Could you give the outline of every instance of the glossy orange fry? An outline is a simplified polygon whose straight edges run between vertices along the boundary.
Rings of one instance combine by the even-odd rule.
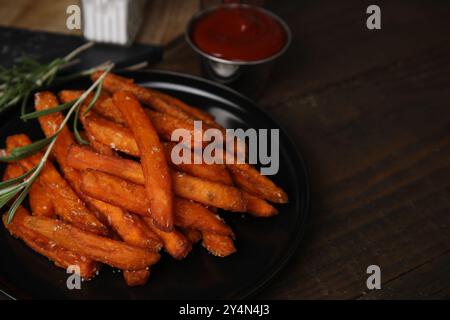
[[[288,197],[286,193],[279,187],[275,183],[265,176],[261,175],[260,172],[250,165],[245,163],[243,164],[227,164],[227,168],[229,169],[236,184],[244,190],[251,194],[255,195],[261,198],[266,199],[272,202],[279,203],[288,203]]]
[[[10,162],[12,163],[8,163],[4,172],[2,181],[5,181],[13,179],[25,174],[25,170],[16,162]],[[9,200],[8,204],[10,204],[14,203],[14,202],[17,197],[17,194],[16,196]],[[8,152],[11,150],[7,151]]]
[[[173,186],[175,195],[202,203],[206,205],[233,211],[242,212],[246,212],[246,202],[241,191],[234,187],[221,184],[205,180],[181,173],[172,171]],[[80,170],[92,169],[118,176],[127,180],[143,184],[142,176],[136,162],[121,159],[116,157],[109,157],[97,154],[86,149],[82,150],[77,149],[77,153],[71,152],[68,159],[73,167]],[[122,180],[122,188],[126,188],[126,181]],[[106,184],[104,187],[109,188]]]
[[[90,202],[96,209],[99,212],[104,216],[112,228],[115,230],[122,240],[131,245],[149,249],[156,251],[160,250],[162,246],[160,239],[148,227],[141,219],[141,218],[125,211],[119,207],[110,204],[96,199],[90,198]]]
[[[127,285],[130,286],[141,286],[146,284],[150,275],[150,268],[142,270],[134,271],[124,270],[123,272],[123,276]]]
[[[84,119],[83,124],[87,132],[94,137],[96,141],[108,146],[113,149],[135,157],[140,157],[140,153],[133,135],[128,128],[124,127],[99,116],[92,112]]]
[[[246,192],[243,192],[244,197],[247,203],[247,212],[255,216],[260,217],[270,217],[275,215],[278,214],[278,210],[270,204],[265,200],[256,196],[250,194]]]
[[[189,174],[193,176],[205,179],[211,181],[227,185],[233,185],[233,181],[230,175],[224,164],[208,164],[204,163],[198,164],[190,163],[192,164],[174,164],[171,160],[170,163],[172,167],[178,170]],[[164,150],[166,154],[166,159],[171,159],[171,154],[173,149],[177,144],[172,142],[168,142],[164,144]]]
[[[208,232],[202,232],[202,239],[203,237],[202,245],[212,254],[218,257],[225,257],[230,255],[236,252],[236,249],[234,245],[233,241],[230,237],[216,234]]]
[[[144,184],[144,178],[142,168],[138,162],[127,159],[123,159],[116,156],[103,155],[92,151],[83,146],[73,145],[70,149],[67,158],[68,163],[75,168],[82,170],[89,168],[113,174],[138,184]],[[198,177],[211,181],[226,184],[231,184],[229,180],[230,176],[225,168],[219,165],[195,164],[187,165],[174,166],[182,171]],[[170,147],[164,146],[166,150],[165,151],[170,154]]]
[[[55,265],[65,269],[72,265],[77,265],[80,269],[80,275],[86,279],[92,279],[100,268],[100,264],[75,252],[63,248],[57,245],[48,238],[40,234],[25,226],[24,222],[26,218],[30,216],[28,212],[23,207],[19,207],[12,221],[8,225],[6,222],[7,214],[3,215],[3,222],[8,231],[14,236],[24,241],[30,248],[51,260],[55,263]]]
[[[193,244],[197,243],[202,240],[202,235],[201,231],[194,229],[181,229],[181,231],[189,241]]]
[[[26,173],[26,171],[16,162],[10,162],[12,163],[8,163],[4,172],[3,177],[3,181],[5,181],[16,178]],[[12,151],[10,150],[9,150],[7,151]]]
[[[133,245],[154,250],[160,250],[161,244],[159,240],[140,219],[126,212],[120,208],[87,196],[82,194],[79,187],[80,181],[80,174],[69,165],[67,163],[67,155],[71,147],[76,145],[71,133],[65,128],[55,145],[56,155],[58,162],[63,169],[65,176],[78,193],[89,206],[90,208],[99,213],[118,234],[126,242]],[[61,124],[63,120],[61,113],[54,113],[52,115],[40,118],[41,125],[47,136],[54,134],[54,128],[58,128]],[[39,108],[45,109],[49,104],[39,105]]]
[[[108,232],[107,228],[99,221],[93,213],[89,211],[68,183],[59,173],[51,163],[47,162],[40,174],[39,179],[40,183],[46,187],[52,195],[52,201],[55,209],[55,213],[62,219],[84,230],[103,235]],[[8,149],[12,149],[30,144],[31,142],[26,135],[21,134],[19,135],[9,136],[6,141]],[[42,155],[39,153],[19,161],[20,164],[27,170],[33,169],[38,163]]]
[[[285,192],[267,177],[263,175],[249,164],[236,164],[226,164],[232,174],[234,181],[247,192],[276,203],[288,203],[288,198]],[[139,151],[131,133],[125,128],[100,117],[93,117],[89,125],[91,134],[103,143],[114,147],[118,150],[133,156],[139,156]],[[193,136],[195,131],[193,125],[166,115],[149,110],[145,110],[147,114],[150,118],[160,136],[169,141],[173,131],[179,128],[187,129]],[[204,172],[203,167],[199,167],[195,165],[178,165],[179,170],[198,176],[198,170]],[[221,181],[223,183],[229,184],[228,178],[220,176],[222,180],[226,178],[228,183]],[[211,176],[201,175],[206,179]],[[107,99],[105,103],[113,103]],[[114,109],[114,105],[107,108]]]
[[[152,107],[156,110],[160,112],[166,113],[178,118],[190,120],[197,119],[201,120],[207,123],[215,124],[215,123],[211,116],[201,110],[191,107],[176,99],[157,91],[139,86],[128,79],[109,73],[104,79],[103,87],[107,90],[113,93],[121,91],[127,91],[132,93],[144,104]],[[92,80],[94,81],[100,77],[102,73],[98,72],[92,75]]]
[[[203,131],[195,128],[194,123],[185,119],[178,118],[165,113],[156,112],[146,108],[144,110],[150,119],[158,134],[162,138],[170,142],[173,131],[179,129],[184,129],[194,135],[194,133],[202,135]],[[121,129],[119,125],[118,131],[122,133],[123,127],[127,127],[126,122],[120,111],[111,98],[99,98],[95,104],[93,110],[97,113],[101,115],[103,120],[112,121],[115,125],[120,124],[122,127]],[[95,117],[95,112],[91,112],[86,118],[93,117],[88,124],[94,127],[90,130],[99,130],[102,126],[106,126],[105,130],[112,128],[111,123],[108,127],[108,124]],[[75,98],[81,96],[82,92],[80,91],[62,91],[59,96],[64,103],[71,101]],[[137,156],[139,153],[137,146],[130,150],[131,154]],[[203,130],[209,128],[209,125],[203,124]],[[120,145],[120,141],[112,141],[115,145]],[[102,142],[108,145],[111,143]],[[203,145],[207,145],[206,141]],[[193,139],[190,143],[193,144]],[[130,133],[132,138],[134,136]],[[119,150],[123,152],[127,151]]]
[[[180,260],[187,256],[187,254],[192,250],[192,246],[188,239],[180,232],[174,228],[173,230],[169,232],[163,231],[158,228],[154,226],[153,220],[147,217],[143,217],[143,219],[151,229],[152,231],[156,233],[163,243],[164,248],[166,252],[174,258]]]
[[[69,150],[67,157],[67,162],[74,168],[81,170],[92,169],[108,173],[117,175],[132,182],[143,185],[145,182],[141,164],[139,162],[127,159],[120,158],[116,156],[109,156],[100,154],[90,150],[88,148],[77,145],[73,145]]]
[[[97,171],[89,170],[82,173],[82,177],[81,188],[83,192],[90,196],[123,208],[124,209],[141,215],[144,217],[148,216],[148,208],[149,206],[144,187],[110,175]],[[227,235],[232,235],[231,229],[214,213],[199,204],[179,198],[175,197],[174,205],[175,225],[185,228],[190,228],[209,231]]]
[[[229,236],[234,236],[231,229],[220,217],[203,206],[197,203],[180,198],[176,198],[175,205],[176,225],[185,229],[196,229]]]
[[[66,166],[65,160],[67,151],[73,141],[71,133],[66,125],[59,135],[56,143],[52,151],[53,154],[57,159],[60,166],[64,170]],[[49,137],[55,134],[62,123],[64,119],[63,114],[59,112],[48,115],[39,117],[38,120],[43,131],[46,137]],[[58,100],[55,95],[50,92],[39,92],[35,94],[35,107],[36,111],[40,111],[50,109],[59,105]]]
[[[38,179],[31,188],[29,192],[29,201],[31,210],[33,215],[49,217],[53,217],[55,214],[55,210],[51,196],[47,188],[42,185]]]
[[[88,133],[83,131],[84,132],[80,132],[81,137],[89,142],[90,147],[97,152],[101,154],[113,156],[114,155],[116,155],[116,152],[110,147],[96,140],[92,135]]]
[[[262,175],[255,168],[248,164],[236,164],[226,164],[233,177],[233,179],[241,188],[249,193],[276,203],[288,203],[288,198],[285,192],[267,177]],[[122,152],[135,156],[140,156],[136,143],[132,141],[133,137],[131,133],[125,128],[116,124],[112,123],[105,119],[97,119],[102,117],[96,117],[92,122],[92,134],[99,140],[108,145],[112,145]],[[156,130],[164,139],[169,140],[172,132],[178,128],[183,128],[194,134],[194,129],[193,125],[179,119],[174,119],[170,116],[148,110],[145,111],[155,125]],[[110,104],[106,109],[112,109],[116,108],[111,99],[106,99],[104,104]],[[185,171],[187,166],[184,168],[178,168],[182,171],[195,175],[191,172]]]
[[[31,211],[36,215],[51,217],[54,215],[54,208],[53,203],[49,197],[48,193],[45,187],[42,186],[38,178],[32,186],[28,194]],[[8,163],[4,174],[3,181],[16,178],[26,173],[25,171],[19,163]],[[8,153],[12,150],[7,150]]]
[[[172,172],[172,178],[174,191],[177,196],[196,201],[206,205],[231,211],[240,212],[245,212],[247,203],[246,202],[241,191],[233,186],[224,185],[202,179],[178,172]]]
[[[173,200],[172,183],[166,158],[159,138],[151,122],[146,116],[142,107],[136,98],[132,94],[125,92],[118,92],[113,95],[114,103],[122,113],[127,123],[133,134],[141,155],[140,161],[144,175],[146,189],[149,202],[150,214],[157,227],[165,231],[171,231],[173,228]]]
[[[64,222],[43,217],[30,216],[26,216],[23,222],[25,226],[47,238],[48,238],[56,244],[68,250],[73,251],[90,258],[120,269],[131,270],[131,271],[144,269],[149,266],[154,264],[160,259],[159,254],[153,251],[128,245],[126,243],[99,236],[79,229]]]

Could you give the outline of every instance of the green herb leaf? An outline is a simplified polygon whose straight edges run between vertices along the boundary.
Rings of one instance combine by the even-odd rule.
[[[2,156],[0,157],[0,161],[4,162],[17,161],[28,157],[39,152],[42,149],[50,143],[52,142],[52,140],[56,138],[57,134],[54,134],[56,135],[46,138],[42,139],[25,146],[16,148],[12,150],[9,154],[10,155]]]
[[[7,220],[7,224],[9,224],[12,220],[16,211],[23,201],[27,195],[32,185],[32,182],[29,184],[24,188],[19,196],[14,202],[10,208],[10,209],[8,212]],[[18,192],[20,191],[19,189]]]
[[[0,209],[4,207],[10,200],[20,192],[21,188],[17,188],[7,193],[0,196]]]
[[[21,119],[24,120],[34,119],[42,116],[49,115],[54,113],[63,111],[72,107],[76,100],[75,100],[62,104],[61,104],[53,108],[33,112],[25,114],[21,116]]]
[[[36,170],[36,167],[32,169],[24,174],[19,176],[15,178],[10,179],[5,181],[0,182],[0,189],[2,189],[18,183],[22,181],[30,175]]]
[[[86,116],[91,110],[97,101],[101,93],[103,85],[103,81],[102,83],[101,81],[97,88],[93,98],[90,102],[88,106],[85,111],[84,110],[83,116]]]

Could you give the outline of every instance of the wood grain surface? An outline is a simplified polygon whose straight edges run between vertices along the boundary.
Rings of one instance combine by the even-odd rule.
[[[269,2],[268,7],[284,18],[292,29],[294,40],[286,55],[278,60],[267,84],[257,99],[258,104],[279,122],[293,138],[309,165],[312,188],[312,217],[307,236],[291,263],[256,297],[272,299],[421,299],[450,297],[450,46],[450,3],[443,1],[378,1],[382,11],[382,30],[369,31],[365,26],[368,1],[349,0],[340,2],[324,1]],[[157,67],[191,73],[200,73],[197,57],[184,43],[166,53],[166,59]],[[366,287],[366,268],[373,264],[380,265],[382,289],[371,291]]]
[[[293,32],[293,43],[287,53],[277,61],[268,81],[256,100],[292,137],[309,166],[312,188],[312,213],[307,235],[292,261],[257,297],[272,299],[351,299],[450,298],[450,42],[450,3],[443,1],[418,1],[414,0],[376,1],[382,11],[382,30],[371,31],[366,28],[366,8],[373,2],[356,0],[340,1],[301,1],[268,1],[267,6],[286,20]],[[186,43],[181,42],[166,51],[165,61],[153,67],[200,75],[199,59]],[[373,263],[381,267],[382,290],[368,290],[366,286],[366,268]],[[164,39],[167,31],[160,29],[157,37]],[[170,28],[167,20],[162,19],[161,28]],[[176,23],[181,28],[181,18],[176,17]],[[26,19],[18,14],[17,20]]]
[[[81,1],[75,0],[13,0],[0,0],[0,25],[7,26],[12,26],[42,31],[58,32],[68,34],[81,34],[80,30],[70,30],[66,28],[66,8],[72,4],[80,4]],[[169,43],[182,35],[189,19],[198,9],[200,4],[199,0],[147,0],[147,4],[145,8],[144,19],[140,32],[137,37],[138,42],[146,44],[154,44],[165,45]]]

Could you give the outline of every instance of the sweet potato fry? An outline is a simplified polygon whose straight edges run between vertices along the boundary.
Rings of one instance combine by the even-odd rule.
[[[90,208],[94,211],[99,213],[118,234],[126,242],[133,245],[154,250],[160,250],[161,244],[158,237],[153,233],[149,229],[140,219],[126,212],[120,208],[87,196],[81,193],[79,185],[80,183],[80,174],[71,166],[67,164],[67,155],[71,147],[76,145],[71,133],[65,128],[55,145],[55,155],[60,165],[63,169],[65,177]],[[54,134],[54,128],[58,128],[62,122],[62,115],[59,113],[55,113],[48,116],[40,118],[41,126],[48,137]],[[39,103],[36,108],[45,109],[51,103]]]
[[[16,178],[22,175],[26,172],[19,164],[15,162],[10,162],[12,163],[8,163],[4,172],[3,177],[3,181],[4,181]]]
[[[178,172],[172,172],[172,178],[174,191],[177,196],[196,201],[206,205],[224,209],[229,211],[242,212],[246,212],[246,202],[241,191],[234,187],[220,184],[205,180],[182,173]]]
[[[288,197],[286,193],[279,187],[275,185],[275,183],[265,176],[261,175],[259,171],[258,171],[250,165],[245,163],[243,164],[228,164],[227,167],[229,169],[236,184],[244,190],[251,194],[252,194],[275,203],[288,203]]]
[[[152,230],[152,231],[156,233],[163,243],[164,248],[166,252],[174,258],[180,260],[187,256],[187,254],[191,251],[192,247],[189,241],[182,233],[175,229],[169,232],[163,231],[155,226],[153,220],[147,217],[143,217],[143,219]]]
[[[113,128],[127,137],[133,137],[133,135],[126,129],[127,125],[125,120],[120,111],[111,98],[99,99],[95,104],[93,110],[96,111],[88,114],[84,120],[83,125],[93,128],[88,128],[95,136],[98,140],[107,138],[99,130],[104,130],[113,133]],[[179,129],[184,129],[190,132],[191,135],[204,133],[203,131],[195,128],[194,123],[185,119],[178,118],[165,113],[156,112],[149,109],[143,109],[150,119],[156,131],[161,138],[170,141],[173,131]],[[136,156],[140,153],[136,144],[134,148],[132,141],[127,141],[129,147],[124,150],[120,150],[121,142],[114,140],[102,143],[109,145],[113,143],[118,146],[118,150]],[[74,97],[81,96],[82,92],[76,91],[61,91],[60,96],[62,102],[67,102],[72,101]],[[210,127],[207,125],[203,125],[205,130]],[[194,144],[192,139],[191,144]],[[102,116],[100,118],[98,114]],[[129,132],[128,134],[123,132]]]
[[[92,136],[92,135],[84,131],[83,130],[80,134],[82,138],[88,141],[91,148],[93,150],[101,154],[112,156],[117,154],[112,148],[94,139],[96,138]]]
[[[51,200],[48,196],[48,192],[46,190],[41,184],[38,178],[35,182],[30,189],[29,194],[29,201],[32,212],[36,215],[46,216],[50,217],[54,215],[54,209],[53,204]],[[16,163],[8,163],[3,177],[3,181],[4,181],[19,177],[25,173],[25,171],[20,164]],[[6,150],[9,152],[10,150]]]
[[[229,236],[233,236],[233,233],[230,227],[224,223],[220,217],[203,206],[197,203],[180,198],[176,198],[175,205],[176,225],[185,229],[195,229]]]
[[[7,164],[6,168],[3,175],[2,181],[5,181],[13,179],[18,177],[24,174],[25,172],[21,165],[15,162],[12,162]],[[9,200],[8,204],[12,204],[16,200],[17,196],[16,196]],[[6,150],[5,150],[5,152],[10,152]]]
[[[91,279],[100,268],[100,264],[79,254],[65,249],[55,244],[54,242],[29,228],[24,223],[25,219],[29,217],[29,213],[23,207],[19,207],[12,221],[8,225],[6,222],[6,215],[3,215],[3,222],[8,231],[14,236],[23,240],[30,248],[53,261],[56,265],[65,269],[71,265],[75,265],[79,266],[81,276],[86,279]]]
[[[29,192],[29,201],[31,210],[33,215],[49,217],[53,217],[55,214],[55,210],[52,199],[51,199],[47,188],[42,185],[38,179],[31,188]]]
[[[192,164],[175,164],[171,161],[168,163],[174,168],[178,170],[189,174],[196,177],[223,184],[228,185],[232,185],[233,183],[231,176],[226,168],[224,164],[208,164],[204,163],[198,164],[190,163]],[[163,144],[167,159],[171,159],[171,155],[172,151],[176,144],[177,143],[168,142]]]
[[[81,189],[85,193],[90,196],[123,208],[130,211],[146,217],[149,205],[144,187],[110,175],[97,171],[90,170],[83,172],[82,177]],[[183,228],[190,228],[214,232],[226,235],[232,235],[231,229],[219,218],[215,214],[199,204],[179,198],[175,197],[174,202],[174,206],[175,224]]]
[[[236,249],[234,245],[233,241],[230,237],[208,232],[202,232],[202,239],[203,237],[202,245],[212,254],[218,257],[225,257],[230,255],[236,252]]]
[[[150,275],[150,270],[148,267],[147,269],[135,271],[124,270],[123,272],[123,276],[127,285],[130,286],[141,286],[146,284]]]
[[[249,193],[276,203],[286,203],[288,198],[285,192],[268,178],[262,175],[254,168],[248,164],[240,164],[236,163],[226,165],[231,172],[234,180],[241,188]],[[118,150],[133,156],[139,156],[139,151],[131,133],[128,129],[119,125],[97,116],[93,116],[87,121],[89,122],[87,130],[99,141],[105,144],[112,146]],[[193,135],[194,127],[170,116],[147,110],[145,111],[155,125],[156,130],[164,139],[169,140],[172,132],[178,128],[183,128],[190,131]],[[221,177],[221,183],[229,184],[229,179],[223,171],[219,169],[220,165],[208,166],[221,173],[221,175],[208,175],[204,169],[206,169],[205,165],[200,166],[196,165],[181,165],[176,167],[180,170],[207,179],[213,176]]]
[[[245,200],[246,200],[247,204],[247,212],[255,216],[260,217],[270,217],[275,215],[278,214],[278,210],[266,201],[265,200],[258,197],[250,194],[246,192],[243,192]]]
[[[90,202],[106,219],[112,228],[115,230],[122,240],[131,245],[144,248],[150,249],[158,252],[162,246],[160,239],[148,227],[141,219],[141,218],[125,211],[118,207],[96,199],[90,198]]]
[[[133,135],[130,130],[122,126],[101,117],[92,112],[84,119],[83,124],[86,131],[95,138],[95,140],[113,149],[135,157],[140,157],[140,152],[134,139]]]
[[[52,152],[58,161],[58,162],[63,171],[66,166],[66,154],[68,149],[73,142],[71,134],[68,128],[64,127],[62,131],[57,138],[57,142],[54,147]],[[56,133],[64,118],[60,112],[48,115],[39,117],[38,120],[45,136],[50,137]],[[36,111],[41,111],[56,107],[59,103],[55,95],[49,92],[39,92],[35,94],[35,107]]]
[[[153,251],[131,246],[125,243],[96,235],[82,230],[63,222],[43,217],[27,216],[23,220],[23,224],[28,228],[38,233],[54,242],[55,244],[68,250],[73,251],[97,261],[99,261],[114,267],[126,270],[135,271],[144,269],[149,266],[155,264],[159,259],[159,254]]]
[[[69,150],[67,157],[67,161],[71,167],[81,170],[90,169],[97,170],[113,174],[116,173],[121,177],[138,184],[144,184],[144,177],[141,164],[138,162],[113,156],[109,156],[100,154],[78,145],[73,145]]]
[[[185,174],[172,171],[173,186],[175,194],[181,197],[199,202],[207,205],[232,211],[245,212],[246,208],[246,202],[241,191],[233,187],[201,179]],[[143,184],[143,175],[138,163],[128,160],[101,155],[84,148],[72,147],[68,157],[68,163],[75,168],[80,170],[93,169],[115,175],[136,183]]]
[[[215,123],[210,115],[198,109],[188,106],[177,99],[171,97],[151,89],[138,86],[127,79],[110,73],[105,77],[103,86],[107,90],[113,93],[121,91],[127,91],[133,93],[142,103],[151,107],[160,112],[166,113],[178,118],[190,120],[197,119],[204,121],[204,122],[213,124]],[[97,72],[92,75],[93,82],[101,76],[102,72]]]
[[[181,231],[189,241],[193,244],[197,243],[202,240],[202,235],[201,231],[194,229],[181,229]]]
[[[241,188],[249,193],[276,203],[286,203],[288,200],[286,193],[279,187],[274,184],[270,179],[262,175],[249,164],[240,164],[236,163],[226,165],[231,172],[234,180]],[[100,141],[105,144],[116,146],[119,151],[135,156],[139,156],[136,143],[132,141],[132,135],[126,128],[119,126],[104,119],[97,119],[101,117],[97,117],[92,120],[92,134]],[[159,113],[149,110],[145,110],[155,127],[159,135],[170,142],[171,133],[178,128],[182,128],[187,130],[194,134],[194,128],[192,124],[181,119],[177,119],[166,114]],[[110,110],[117,108],[113,103],[111,99],[106,99],[104,108]],[[192,172],[188,172],[186,168],[177,168],[183,171],[198,176]],[[117,138],[114,136],[117,131]],[[114,120],[117,122],[118,118]]]
[[[107,228],[97,219],[93,213],[89,211],[67,182],[63,179],[59,173],[51,163],[47,162],[40,174],[39,179],[40,183],[46,187],[52,195],[52,200],[56,214],[62,219],[84,230],[103,235],[107,233]],[[24,134],[7,137],[7,143],[8,149],[12,149],[30,144],[29,138]],[[30,157],[18,161],[26,170],[30,170],[36,166],[40,160],[42,154],[36,154]]]
[[[141,155],[140,161],[142,166],[145,180],[145,186],[150,206],[150,214],[157,227],[165,231],[171,231],[173,228],[173,202],[172,181],[170,177],[168,165],[158,136],[152,124],[146,116],[144,111],[137,99],[132,94],[124,92],[118,92],[113,95],[113,101],[122,113],[127,123],[133,134]]]

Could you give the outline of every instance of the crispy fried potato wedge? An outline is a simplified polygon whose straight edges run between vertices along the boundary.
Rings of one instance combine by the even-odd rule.
[[[85,205],[77,195],[68,183],[59,173],[51,163],[47,162],[40,174],[39,178],[39,182],[47,188],[52,195],[52,200],[56,214],[62,219],[84,230],[99,234],[104,235],[109,231]],[[21,134],[7,137],[7,143],[8,149],[12,149],[30,144],[31,142],[26,135]],[[27,158],[20,160],[19,163],[27,170],[33,169],[38,163],[42,155],[36,154]]]
[[[155,264],[159,259],[159,254],[153,251],[128,245],[126,243],[99,236],[82,230],[61,221],[49,219],[45,217],[27,216],[23,220],[24,226],[41,235],[48,238],[57,245],[71,251],[76,252],[97,261],[99,261],[114,267],[126,270],[135,271],[144,269],[151,265]]]
[[[172,180],[170,176],[167,161],[159,138],[150,120],[145,116],[145,112],[137,99],[130,93],[118,91],[113,96],[113,101],[122,113],[127,123],[133,134],[141,155],[140,161],[144,175],[145,185],[150,206],[150,214],[157,227],[165,231],[171,231],[173,228],[173,201]]]
[[[203,238],[202,244],[210,253],[218,257],[225,257],[230,255],[236,252],[236,249],[233,241],[230,237],[208,232],[202,232],[202,240]]]
[[[51,260],[58,266],[65,269],[72,265],[77,265],[80,269],[80,274],[84,279],[92,279],[100,268],[100,264],[93,260],[57,245],[50,239],[36,232],[25,225],[25,221],[30,215],[23,207],[19,207],[12,221],[8,225],[6,222],[6,213],[3,217],[3,222],[8,231],[14,236],[24,241],[30,248]]]
[[[123,276],[127,285],[130,286],[141,286],[146,284],[150,275],[150,270],[148,267],[147,269],[135,271],[124,270],[123,272]]]

